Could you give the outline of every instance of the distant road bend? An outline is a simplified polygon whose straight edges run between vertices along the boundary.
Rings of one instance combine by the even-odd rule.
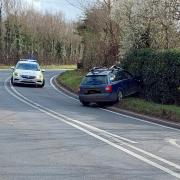
[[[37,179],[48,180],[72,179],[81,180],[153,180],[169,180],[180,179],[180,130],[140,120],[94,107],[82,107],[78,100],[71,98],[54,88],[50,80],[62,71],[47,71],[45,74],[46,80],[46,84],[44,88],[38,88],[23,86],[12,87],[9,80],[10,75],[10,71],[0,71],[0,170],[0,180],[33,180]]]

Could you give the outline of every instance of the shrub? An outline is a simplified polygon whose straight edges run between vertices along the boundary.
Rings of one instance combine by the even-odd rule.
[[[148,100],[152,100],[155,102],[161,103],[165,104],[180,103],[180,89],[179,91],[180,85],[180,50],[174,49],[160,51],[156,51],[151,49],[140,49],[127,53],[123,62],[123,67],[133,73],[134,75],[139,76],[142,78],[142,83],[141,94]]]

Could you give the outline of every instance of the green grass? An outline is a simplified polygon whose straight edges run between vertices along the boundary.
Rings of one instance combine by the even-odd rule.
[[[138,113],[151,116],[174,121],[179,121],[180,123],[180,106],[172,105],[163,105],[147,101],[139,98],[129,97],[128,98],[124,98],[121,103],[115,105],[118,107],[122,109],[129,110]],[[61,74],[58,78],[58,81],[66,87],[75,92],[77,92],[79,87],[79,85],[86,72],[75,70],[71,71],[66,71],[62,76]]]
[[[10,69],[11,66],[4,65],[0,65],[0,69]]]
[[[180,123],[180,107],[175,105],[163,105],[152,102],[147,101],[142,99],[130,97],[131,98],[126,98],[120,103],[115,106],[121,108],[128,110],[142,114],[156,117],[170,120],[175,121],[179,121]]]
[[[53,69],[51,70],[56,69],[76,69],[77,67],[77,65],[42,65],[41,68],[46,69]],[[10,69],[11,66],[4,65],[0,65],[0,69]],[[11,65],[14,66],[16,65]]]
[[[81,81],[85,74],[86,73],[81,71],[75,70],[71,71],[67,71],[58,77],[58,81],[64,85],[65,86],[72,90],[72,91],[77,92],[79,88],[79,85]]]
[[[47,69],[76,69],[77,67],[77,65],[42,65],[42,68]]]

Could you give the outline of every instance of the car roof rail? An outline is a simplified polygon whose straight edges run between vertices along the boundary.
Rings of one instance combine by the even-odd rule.
[[[34,59],[30,59],[27,61],[32,62],[36,62],[38,61]]]
[[[33,59],[20,59],[20,61],[24,61],[33,62],[37,62],[37,60]]]
[[[90,70],[93,74],[94,73],[96,72],[96,73],[108,70],[108,68],[102,66],[100,67],[94,67]]]
[[[114,65],[109,68],[113,73],[115,70],[122,70],[124,69],[116,65]]]

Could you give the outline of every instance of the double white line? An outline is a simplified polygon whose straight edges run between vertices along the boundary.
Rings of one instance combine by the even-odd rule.
[[[108,132],[104,130],[95,127],[77,120],[70,118],[62,114],[56,112],[37,103],[24,96],[17,91],[9,82],[8,78],[5,82],[5,87],[6,91],[17,99],[26,104],[38,110],[43,113],[48,115],[75,128],[80,130],[89,135],[107,144],[128,154],[146,163],[167,173],[179,179],[180,179],[180,174],[175,171],[180,171],[180,167],[179,165],[169,161],[165,159],[148,152],[134,146],[137,142],[128,139]],[[10,84],[10,86],[7,85]]]

